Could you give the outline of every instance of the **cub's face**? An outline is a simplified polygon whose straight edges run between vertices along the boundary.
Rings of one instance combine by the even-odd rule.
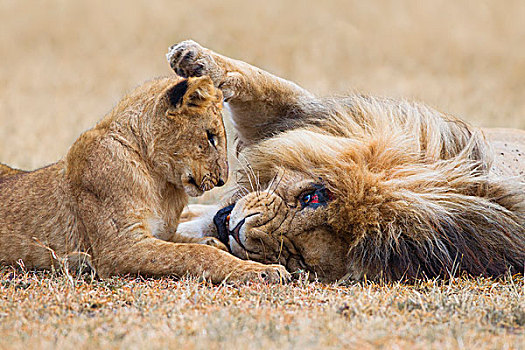
[[[228,173],[226,135],[222,118],[222,93],[214,87],[209,76],[185,79],[166,89],[165,93],[157,103],[157,118],[163,121],[154,131],[154,152],[159,154],[156,157],[156,167],[162,170],[169,182],[180,188],[184,188],[185,192],[191,196],[198,196],[216,186],[221,186],[227,181]]]

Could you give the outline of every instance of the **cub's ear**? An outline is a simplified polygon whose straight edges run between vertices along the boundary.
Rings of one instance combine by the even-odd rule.
[[[182,104],[182,100],[184,95],[187,91],[188,87],[188,79],[184,79],[178,83],[167,90],[166,95],[167,98],[171,107],[176,107]]]
[[[197,112],[202,109],[213,103],[220,103],[222,100],[222,93],[214,87],[212,80],[206,76],[201,77],[192,77],[181,81],[166,90],[166,95],[169,105],[168,112],[172,114],[178,112]]]

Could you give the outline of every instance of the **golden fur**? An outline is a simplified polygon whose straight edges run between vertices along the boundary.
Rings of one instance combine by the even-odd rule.
[[[24,172],[23,170],[19,170],[0,163],[0,177],[12,175],[19,173]]]
[[[208,237],[196,239],[182,237],[176,234],[179,217],[188,200],[188,195],[197,196],[217,185],[221,186],[227,180],[226,139],[221,113],[222,107],[222,93],[215,88],[208,77],[183,79],[178,77],[156,79],[146,83],[121,100],[115,108],[93,128],[82,134],[63,159],[52,165],[30,172],[14,170],[4,165],[0,166],[0,264],[14,264],[20,261],[28,268],[50,268],[60,261],[78,261],[78,257],[87,258],[100,277],[117,274],[138,273],[149,275],[186,275],[203,276],[215,282],[224,280],[241,281],[265,279],[276,282],[287,275],[282,266],[270,266],[240,260],[212,246],[225,248],[216,239]]]
[[[209,75],[222,90],[230,109],[239,140],[239,159],[244,163],[239,172],[237,190],[223,203],[233,205],[218,212],[213,225],[211,213],[181,225],[179,232],[189,236],[203,232],[220,238],[236,256],[266,263],[280,263],[291,271],[305,270],[324,280],[378,278],[391,280],[422,277],[440,277],[465,272],[475,275],[499,276],[510,268],[514,272],[523,272],[525,260],[525,137],[523,131],[487,130],[488,142],[483,132],[458,119],[421,104],[355,94],[340,98],[318,98],[296,85],[242,62],[230,59],[203,48],[190,40],[170,48],[168,58],[175,71],[184,76]],[[225,209],[230,213],[226,220],[221,220]]]

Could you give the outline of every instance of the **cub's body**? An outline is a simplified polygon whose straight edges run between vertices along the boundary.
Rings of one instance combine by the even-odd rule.
[[[154,80],[143,85],[127,96],[96,126],[82,134],[70,149],[65,158],[54,164],[31,172],[18,171],[5,166],[0,167],[0,264],[14,264],[21,261],[26,267],[48,269],[60,261],[78,262],[78,256],[87,258],[98,274],[103,277],[115,274],[138,273],[149,275],[173,274],[179,276],[187,274],[206,277],[216,282],[226,279],[241,281],[263,277],[278,281],[285,269],[240,260],[212,246],[221,247],[221,243],[212,238],[194,239],[177,236],[176,231],[181,212],[188,200],[188,195],[199,195],[217,185],[223,185],[227,178],[226,142],[221,113],[222,96],[207,77],[185,79],[174,77]]]

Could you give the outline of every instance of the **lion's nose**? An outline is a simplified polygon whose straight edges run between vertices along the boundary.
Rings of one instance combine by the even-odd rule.
[[[216,186],[220,187],[224,185],[225,183],[222,178],[219,178],[218,182],[217,182]]]
[[[229,224],[230,214],[235,204],[233,204],[219,210],[214,216],[213,221],[217,229],[219,240],[227,246],[229,246]]]

